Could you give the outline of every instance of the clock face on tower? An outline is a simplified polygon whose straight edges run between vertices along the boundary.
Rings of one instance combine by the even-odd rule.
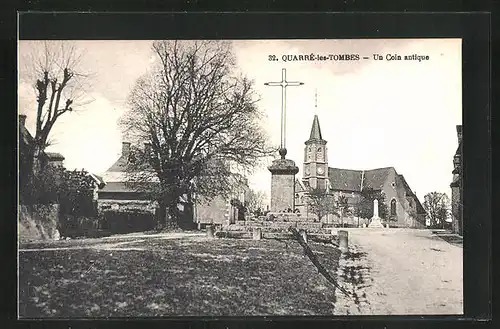
[[[324,171],[323,167],[319,167],[318,170],[317,168],[318,174],[323,175]]]

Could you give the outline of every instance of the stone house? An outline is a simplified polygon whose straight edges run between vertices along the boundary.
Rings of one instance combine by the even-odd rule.
[[[452,170],[453,178],[452,182],[450,185],[452,191],[451,195],[452,217],[452,228],[454,232],[463,235],[463,225],[462,206],[463,202],[462,179],[462,128],[461,124],[456,126],[458,141],[458,145],[457,149],[453,158],[453,172]]]
[[[27,179],[26,174],[29,170],[29,162],[30,150],[34,142],[34,138],[26,127],[26,122],[27,116],[23,114],[19,114],[19,143],[18,147],[19,151],[19,172],[20,184],[27,183]],[[62,154],[55,152],[50,152],[42,151],[40,155],[40,166],[43,168],[49,165],[57,168],[65,169],[64,162],[65,158]],[[101,177],[90,172],[86,172],[87,175],[91,177],[94,182],[94,200],[97,200],[97,190],[104,187],[105,183]]]
[[[29,162],[30,151],[33,146],[34,142],[34,137],[29,131],[26,126],[26,122],[27,116],[23,114],[19,114],[19,125],[18,123],[19,133],[18,139],[19,143],[18,145],[19,155],[19,165],[20,173],[27,172],[28,168],[25,166],[28,166]],[[65,159],[63,155],[59,153],[49,152],[42,151],[40,155],[40,163],[42,167],[49,165],[60,167],[64,167],[64,161]]]
[[[327,141],[323,140],[318,117],[315,114],[309,138],[305,143],[303,168],[304,172],[302,181],[296,179],[295,190],[295,201],[296,207],[303,214],[308,212],[307,206],[307,196],[308,190],[316,188],[324,189],[337,201],[341,195],[345,197],[352,210],[359,201],[363,189],[370,188],[376,191],[380,191],[385,194],[387,207],[391,220],[389,225],[400,227],[425,227],[425,212],[423,207],[415,194],[409,186],[403,175],[397,173],[394,167],[377,168],[368,170],[359,170],[335,168],[329,167],[328,158]],[[326,220],[339,221],[338,216],[328,216]]]
[[[147,211],[153,214],[157,211],[157,202],[151,199],[147,193],[148,189],[153,189],[155,184],[159,184],[159,180],[153,177],[146,182],[137,182],[132,185],[138,185],[143,184],[142,192],[135,188],[131,188],[130,179],[126,173],[127,164],[129,160],[131,147],[131,143],[127,142],[123,142],[121,155],[117,160],[107,171],[102,174],[102,178],[106,183],[105,187],[98,191],[98,206],[100,211],[111,209],[115,210],[124,209],[135,209]],[[229,199],[219,196],[211,200],[206,200],[201,196],[194,196],[193,215],[193,220],[195,223],[206,224],[210,223],[221,224],[226,223],[231,217],[231,209],[230,202],[234,197],[244,203],[245,194],[248,189],[247,183],[242,186],[234,186],[234,191]],[[178,205],[180,211],[184,211],[184,206],[182,203]],[[150,144],[145,144],[144,149],[150,147]]]
[[[97,191],[98,197],[98,206],[99,212],[106,210],[143,210],[154,214],[157,206],[155,202],[149,199],[147,193],[141,191],[137,188],[128,185],[129,181],[127,177],[126,170],[130,155],[130,151],[131,143],[127,142],[123,142],[121,155],[101,176],[106,185]],[[158,181],[151,180],[150,182],[140,182],[143,184],[158,185]]]

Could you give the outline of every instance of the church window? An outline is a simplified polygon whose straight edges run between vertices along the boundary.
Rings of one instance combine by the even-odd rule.
[[[318,148],[317,152],[319,153],[323,150],[321,148]]]
[[[390,210],[391,216],[396,216],[396,201],[397,200],[393,199],[392,198],[390,206]]]

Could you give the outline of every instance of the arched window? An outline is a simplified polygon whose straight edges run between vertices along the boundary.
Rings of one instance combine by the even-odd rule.
[[[296,194],[295,197],[297,200],[299,198],[299,194]]]
[[[318,153],[321,153],[322,151],[321,147],[320,149],[319,147],[317,150]]]
[[[393,199],[392,198],[390,206],[390,210],[391,216],[396,216],[396,201],[397,200]]]

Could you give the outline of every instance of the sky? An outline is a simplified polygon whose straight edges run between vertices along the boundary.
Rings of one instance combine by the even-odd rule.
[[[302,176],[304,142],[308,139],[314,115],[318,114],[323,138],[327,141],[329,167],[364,170],[391,166],[404,176],[421,201],[426,193],[436,191],[451,194],[449,185],[452,179],[452,160],[457,147],[456,125],[462,124],[461,39],[346,39],[342,40],[240,40],[232,42],[239,70],[254,81],[255,90],[260,99],[258,105],[265,115],[262,124],[273,144],[280,144],[281,87],[264,86],[265,82],[280,81],[282,68],[287,68],[287,81],[301,81],[304,85],[287,88],[286,146],[288,151],[287,158],[294,160],[299,168],[298,179]],[[116,121],[128,110],[127,97],[135,81],[148,70],[154,60],[151,50],[152,41],[74,41],[75,45],[85,52],[80,64],[81,69],[88,73],[90,85],[86,90],[87,101],[73,112],[63,115],[53,128],[50,138],[54,143],[47,150],[65,155],[65,166],[69,169],[84,169],[98,174],[107,170],[120,155],[122,135]],[[19,113],[27,115],[27,128],[33,132],[35,127],[36,101],[33,84],[22,68],[36,44],[31,41],[19,41]],[[310,55],[360,54],[360,61],[283,61],[283,55]],[[249,177],[251,187],[269,195],[271,175],[266,167],[272,163],[270,158]],[[430,56],[428,60],[404,60],[404,55]],[[391,55],[400,55],[402,60],[386,60]],[[278,61],[269,61],[269,55],[275,55]],[[382,56],[383,60],[374,60],[374,54]]]

